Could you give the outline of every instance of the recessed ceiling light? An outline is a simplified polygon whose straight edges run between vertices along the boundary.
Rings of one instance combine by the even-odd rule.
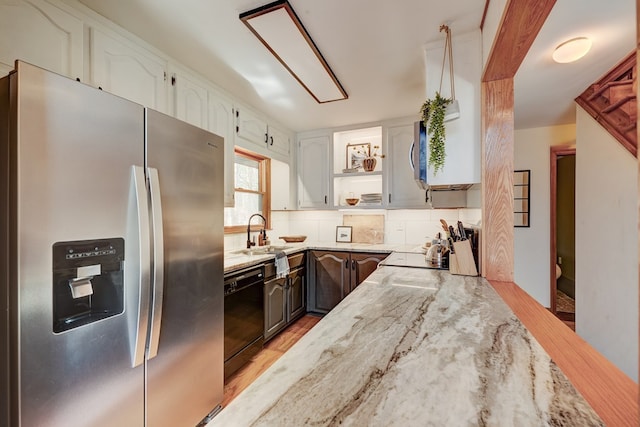
[[[581,58],[587,54],[591,47],[592,43],[590,39],[586,37],[577,37],[564,42],[557,46],[552,55],[553,60],[558,63],[568,63],[573,62]]]

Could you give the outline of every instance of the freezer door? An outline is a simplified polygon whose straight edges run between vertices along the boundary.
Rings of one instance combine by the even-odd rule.
[[[139,267],[141,242],[138,224],[128,224],[128,215],[135,216],[136,204],[133,165],[143,166],[143,107],[93,88],[23,63],[17,63],[17,72],[10,77],[11,96],[13,160],[17,166],[9,181],[12,220],[9,226],[16,226],[10,246],[10,370],[13,380],[11,394],[12,426],[82,427],[141,426],[144,419],[144,364],[133,369],[127,303],[139,298],[140,278],[144,273]]]
[[[161,204],[163,247],[163,272],[158,271],[154,276],[163,276],[163,291],[153,293],[162,296],[162,304],[155,300],[152,306],[163,311],[161,321],[153,314],[148,365],[147,410],[147,425],[155,427],[194,426],[221,403],[223,391],[223,164],[224,146],[222,138],[181,121],[151,110],[147,110],[147,159],[151,188],[159,188],[159,197],[153,197],[152,212]],[[159,338],[156,356],[153,346],[154,335],[159,332]]]

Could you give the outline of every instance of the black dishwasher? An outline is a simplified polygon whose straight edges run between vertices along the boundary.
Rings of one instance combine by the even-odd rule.
[[[224,278],[224,373],[226,379],[250,360],[262,348],[264,341],[264,276],[263,267],[259,266],[235,272]]]

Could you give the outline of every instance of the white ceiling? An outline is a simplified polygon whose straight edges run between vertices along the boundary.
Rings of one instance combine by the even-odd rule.
[[[262,45],[238,18],[239,14],[270,2],[257,0],[80,0],[85,4],[225,89],[242,101],[266,113],[294,131],[346,125],[416,115],[425,97],[424,44],[443,39],[439,24],[448,23],[454,36],[480,27],[485,0],[457,0],[444,3],[438,0],[404,0],[400,2],[381,0],[289,0],[302,22],[349,95],[348,100],[319,105]],[[573,99],[601,75],[635,47],[635,0],[559,0],[515,79],[516,129],[574,122]],[[551,50],[560,42],[579,35],[593,37],[593,48],[588,57],[575,64],[553,64],[550,59]]]
[[[636,25],[635,0],[558,0],[516,75],[514,83],[515,101],[514,112],[517,129],[528,128],[560,124],[575,123],[575,108],[574,99],[632,51],[636,46]],[[554,48],[565,41],[580,36],[586,36],[592,39],[593,44],[589,53],[579,61],[569,64],[559,64],[552,61],[551,54]]]

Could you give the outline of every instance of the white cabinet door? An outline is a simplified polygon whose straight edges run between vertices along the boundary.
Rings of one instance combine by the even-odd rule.
[[[225,142],[224,153],[224,207],[233,207],[235,203],[234,198],[235,189],[234,174],[234,164],[235,160],[234,147],[234,111],[232,101],[214,91],[209,91],[208,104],[208,113],[209,117],[208,122],[208,130],[223,137]]]
[[[269,157],[275,156],[287,161],[289,160],[290,152],[290,145],[291,137],[289,133],[271,125],[259,114],[245,107],[241,107],[236,106],[236,133],[238,145],[242,146],[249,149],[254,149],[259,153]],[[246,141],[251,144],[242,144]]]
[[[299,196],[298,207],[302,209],[308,208],[323,209],[328,208],[330,198],[328,193],[329,187],[329,150],[330,136],[319,136],[299,139],[298,160],[298,192]]]
[[[13,69],[15,60],[19,59],[57,73],[73,78],[81,78],[83,74],[83,22],[79,19],[45,1],[39,0],[22,1],[14,0],[1,0],[0,5],[0,75],[7,75],[6,71]]]
[[[290,135],[283,131],[270,125],[268,127],[268,148],[271,150],[288,158],[290,151]]]
[[[386,168],[385,172],[387,176],[388,207],[399,208],[427,207],[426,196],[425,191],[420,189],[417,185],[414,179],[413,171],[410,165],[410,152],[411,146],[414,140],[414,128],[412,123],[407,125],[391,126],[386,128],[385,131],[387,138],[387,152],[390,154],[386,160]]]
[[[91,79],[93,85],[100,87],[104,90],[164,113],[168,113],[167,104],[167,86],[165,82],[167,64],[166,61],[139,47],[125,42],[107,35],[92,27],[91,32]]]
[[[271,159],[271,210],[290,210],[290,171],[289,164],[277,160]]]
[[[171,73],[171,83],[173,88],[174,104],[174,115],[179,119],[203,129],[208,129],[207,123],[208,119],[208,91],[206,87],[186,73],[176,71]]]
[[[236,109],[236,116],[237,120],[236,124],[237,136],[262,147],[266,147],[268,139],[267,127],[267,123],[254,112],[245,107],[240,107]]]

